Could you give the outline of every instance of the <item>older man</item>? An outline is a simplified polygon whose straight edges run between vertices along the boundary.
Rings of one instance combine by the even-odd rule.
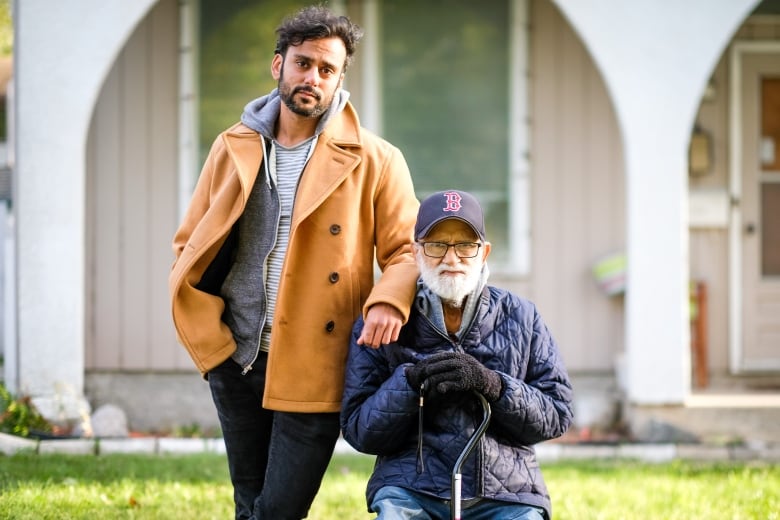
[[[357,450],[379,456],[366,490],[368,509],[384,519],[407,518],[449,518],[452,467],[480,421],[482,412],[475,391],[483,395],[492,406],[492,421],[479,446],[465,462],[462,480],[464,519],[538,519],[551,517],[551,502],[532,445],[564,434],[572,419],[570,382],[555,341],[532,302],[487,284],[490,243],[486,240],[482,208],[472,195],[452,189],[434,194],[422,201],[416,222],[414,251],[421,275],[412,312],[396,343],[371,350],[358,344],[363,324],[359,319],[353,329],[341,415],[341,425],[345,439]]]

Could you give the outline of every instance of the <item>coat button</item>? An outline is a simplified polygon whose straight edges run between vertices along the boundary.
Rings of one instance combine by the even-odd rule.
[[[330,232],[332,235],[336,235],[340,233],[341,229],[341,226],[337,224],[334,224],[330,226]]]
[[[338,282],[339,278],[339,274],[336,272],[332,272],[329,276],[329,280],[331,283],[335,283]]]
[[[335,328],[335,322],[333,321],[328,321],[325,327],[326,331],[328,332],[332,332]]]

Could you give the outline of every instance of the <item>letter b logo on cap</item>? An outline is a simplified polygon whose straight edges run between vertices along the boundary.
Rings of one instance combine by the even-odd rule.
[[[460,211],[461,207],[461,195],[456,192],[445,192],[444,195],[446,199],[446,204],[442,211],[448,211],[455,212]]]

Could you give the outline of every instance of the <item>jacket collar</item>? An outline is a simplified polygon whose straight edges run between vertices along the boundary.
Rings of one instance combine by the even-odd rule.
[[[361,159],[358,153],[363,144],[361,139],[359,118],[351,103],[347,102],[342,111],[334,115],[319,137],[314,151],[305,170],[313,169],[316,173],[303,175],[295,206],[294,225],[314,210],[343,180],[360,163]],[[227,152],[236,168],[245,201],[248,197],[260,169],[264,155],[265,139],[254,130],[241,123],[237,123],[223,134],[223,142]]]

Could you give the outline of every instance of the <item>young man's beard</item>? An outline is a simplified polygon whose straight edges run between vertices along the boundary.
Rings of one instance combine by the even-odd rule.
[[[419,257],[425,253],[418,252],[418,264],[420,271],[420,275],[425,285],[451,307],[460,307],[467,296],[475,290],[481,279],[482,264],[477,264],[466,266],[466,273],[461,275],[453,276],[443,276],[439,273],[450,268],[444,264],[440,264],[434,267],[429,266],[424,259]]]
[[[284,81],[284,68],[282,67],[278,84],[278,89],[281,100],[293,113],[306,117],[315,118],[319,117],[325,113],[330,107],[333,101],[333,94],[329,99],[325,99],[321,90],[308,86],[303,85],[295,87]],[[302,91],[308,92],[317,98],[315,105],[302,105],[295,102],[295,95]]]

